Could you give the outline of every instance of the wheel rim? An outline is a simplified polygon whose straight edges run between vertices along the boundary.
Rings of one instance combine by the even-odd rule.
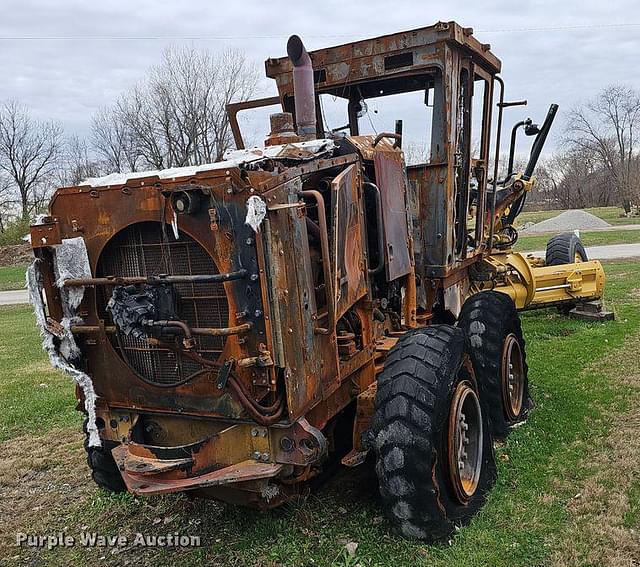
[[[470,382],[462,381],[457,386],[452,399],[449,417],[449,431],[448,440],[449,466],[450,476],[457,499],[465,505],[474,494],[478,486],[482,466],[483,438],[483,429],[481,411],[478,397]]]
[[[574,263],[580,263],[584,260],[583,259],[580,253],[578,252],[577,251],[574,255]]]
[[[502,379],[503,403],[507,417],[511,421],[518,418],[522,409],[524,389],[524,367],[521,348],[517,337],[513,334],[509,334],[506,338],[504,343],[502,359]]]

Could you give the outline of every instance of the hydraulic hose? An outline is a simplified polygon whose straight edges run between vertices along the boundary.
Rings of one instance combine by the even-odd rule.
[[[268,406],[264,406],[251,397],[251,396],[245,389],[241,381],[231,373],[227,382],[238,400],[241,404],[251,415],[254,420],[261,425],[270,425],[280,420],[284,410],[283,398],[280,394],[275,401]],[[181,349],[177,349],[163,342],[162,345],[174,351],[178,351],[188,358],[206,367],[219,369],[221,365],[205,358],[196,353]]]

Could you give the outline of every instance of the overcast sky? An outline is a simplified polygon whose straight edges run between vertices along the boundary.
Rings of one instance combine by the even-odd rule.
[[[313,49],[450,20],[474,28],[477,39],[491,44],[493,52],[502,60],[508,99],[529,99],[529,108],[509,111],[508,124],[528,115],[541,122],[551,101],[559,103],[561,113],[611,83],[626,83],[640,88],[640,6],[636,0],[528,1],[383,1],[286,1],[147,0],[3,0],[0,27],[0,100],[12,98],[22,101],[39,117],[60,120],[68,133],[87,134],[93,111],[110,102],[142,77],[148,67],[158,62],[163,48],[171,44],[191,44],[216,50],[231,46],[243,49],[262,71],[265,58],[285,55],[286,37],[295,32]],[[262,95],[275,94],[275,86],[265,79]],[[564,117],[560,114],[555,139]]]

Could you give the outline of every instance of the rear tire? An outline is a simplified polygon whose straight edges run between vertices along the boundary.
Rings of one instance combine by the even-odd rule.
[[[101,488],[114,493],[126,492],[126,486],[116,463],[110,451],[119,444],[112,441],[102,440],[102,447],[89,447],[89,441],[86,429],[86,421],[83,427],[86,436],[84,443],[84,447],[87,454],[87,462],[90,469],[93,481]]]
[[[403,336],[390,352],[378,380],[375,411],[372,429],[376,461],[376,471],[385,512],[398,531],[406,537],[435,541],[449,537],[457,527],[467,524],[481,507],[496,477],[496,468],[488,421],[481,409],[471,363],[465,351],[464,333],[459,329],[445,325],[437,325]]]
[[[574,233],[564,233],[555,236],[548,241],[546,249],[545,263],[549,266],[574,263],[587,261],[588,259],[585,249],[578,236]]]
[[[504,440],[514,426],[526,421],[531,405],[528,384],[528,367],[526,361],[525,343],[519,316],[514,303],[508,295],[494,291],[479,292],[466,300],[459,317],[458,326],[464,331],[483,403],[483,408],[489,417],[493,438]]]

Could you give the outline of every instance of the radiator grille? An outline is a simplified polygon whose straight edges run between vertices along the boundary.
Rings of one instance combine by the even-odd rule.
[[[160,223],[146,222],[132,225],[115,235],[105,247],[99,259],[97,270],[98,276],[147,276],[163,274],[174,275],[201,275],[218,273],[213,260],[202,246],[183,232],[176,241],[170,228],[164,238]],[[144,380],[155,385],[174,386],[185,382],[204,369],[201,365],[173,351],[150,345],[145,339],[138,339],[118,333],[111,338],[114,347],[129,366]],[[174,285],[178,298],[178,318],[184,321],[191,327],[226,327],[229,323],[229,309],[223,283],[190,283]],[[196,345],[194,350],[203,357],[215,361],[220,357],[225,341],[225,337],[195,337]],[[111,293],[111,288],[98,288],[97,304],[100,316],[110,322],[110,316],[105,307]]]

